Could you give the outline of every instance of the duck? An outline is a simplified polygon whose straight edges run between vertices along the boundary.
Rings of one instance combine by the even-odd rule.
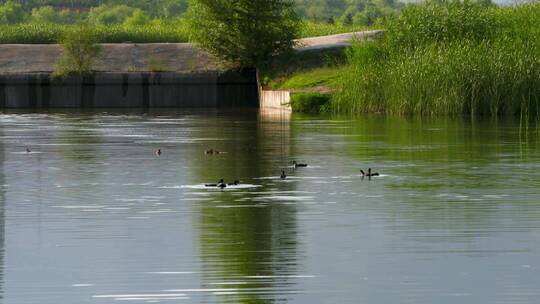
[[[223,189],[227,187],[227,186],[228,185],[223,182],[219,183],[218,183],[217,187]]]
[[[235,186],[239,185],[240,181],[239,180],[235,180],[233,183],[229,183],[228,186]]]
[[[31,153],[32,152],[29,147],[26,147],[26,153]]]
[[[206,150],[205,153],[205,154],[210,155],[216,154],[216,155],[221,153],[220,151],[213,149],[208,149],[210,150]]]
[[[380,176],[380,174],[376,172],[372,173],[372,169],[370,168],[369,168],[367,173],[366,173],[362,170],[359,171],[361,172],[363,177],[373,177]]]
[[[218,183],[214,184],[205,184],[205,187],[219,187],[219,186],[224,184],[224,179],[221,179]]]
[[[161,156],[162,152],[161,149],[158,149],[154,152],[156,156]]]
[[[295,161],[293,161],[293,164],[295,168],[302,167],[308,167],[308,164],[298,163]]]
[[[284,170],[283,172],[282,170],[282,173],[280,177],[282,179],[286,179],[287,177]]]

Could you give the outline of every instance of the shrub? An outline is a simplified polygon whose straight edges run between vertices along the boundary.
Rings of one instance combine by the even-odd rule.
[[[87,25],[80,25],[67,31],[66,32],[61,41],[63,52],[62,56],[57,64],[56,71],[54,72],[54,76],[59,77],[63,77],[71,75],[82,75],[90,73],[92,65],[100,53],[100,46],[97,44],[98,40],[95,31]]]
[[[324,111],[328,105],[330,101],[330,95],[326,94],[309,92],[311,93],[295,93],[291,95],[291,105],[292,109],[296,112],[311,113],[319,113]]]

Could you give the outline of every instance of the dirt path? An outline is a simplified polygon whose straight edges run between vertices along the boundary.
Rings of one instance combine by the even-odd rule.
[[[297,50],[302,51],[316,50],[340,47],[347,46],[351,46],[351,41],[355,40],[359,40],[372,39],[381,35],[383,31],[379,30],[372,30],[374,31],[369,31],[349,33],[326,36],[306,38],[297,40],[298,45],[296,48]]]

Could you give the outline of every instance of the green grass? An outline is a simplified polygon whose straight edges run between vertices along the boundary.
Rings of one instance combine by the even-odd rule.
[[[279,86],[280,89],[287,89],[291,90],[300,89],[307,89],[317,87],[322,87],[331,88],[335,87],[337,82],[339,78],[338,71],[338,67],[325,67],[323,68],[319,68],[312,70],[301,72],[294,74],[289,78],[283,81]]]
[[[316,84],[321,81],[326,82],[327,79],[333,78],[332,71],[338,67],[345,65],[347,59],[345,53],[345,49],[341,48],[331,49],[317,50],[302,52],[296,52],[278,58],[274,58],[273,62],[268,66],[260,70],[261,78],[264,86],[271,89],[287,89],[302,88],[309,87],[311,83]],[[296,79],[285,86],[283,85],[293,78]],[[313,77],[313,81],[309,80]]]
[[[333,112],[364,113],[412,114],[425,116],[436,115],[507,116],[518,116],[526,119],[540,117],[540,4],[529,4],[513,7],[491,7],[465,2],[454,1],[438,4],[410,5],[404,9],[399,17],[388,24],[388,29],[382,42],[356,44],[348,54],[348,67],[341,72],[339,90],[334,96],[330,107]]]

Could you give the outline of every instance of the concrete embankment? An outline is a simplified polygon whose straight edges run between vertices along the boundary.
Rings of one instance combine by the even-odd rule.
[[[285,111],[292,111],[290,103],[290,91],[280,91],[266,90],[262,90],[260,94],[260,107],[264,109],[280,110]]]
[[[255,71],[234,72],[225,70],[218,61],[206,52],[188,43],[174,43],[144,44],[125,43],[121,44],[103,44],[101,54],[92,67],[94,74],[86,77],[78,77],[62,80],[53,80],[50,75],[63,52],[59,45],[0,45],[0,108],[96,108],[119,107],[129,108],[180,107],[263,107],[267,106],[287,109],[288,92],[267,92],[259,90]],[[352,39],[370,39],[379,35],[381,31],[373,31],[300,39],[296,48],[300,52],[317,50],[350,45]]]
[[[177,73],[100,73],[86,77],[77,77],[61,80],[52,79],[48,74],[10,74],[0,75],[0,108],[117,108],[200,107],[258,107],[259,97],[255,71],[245,71],[243,72],[203,72],[183,74]]]

